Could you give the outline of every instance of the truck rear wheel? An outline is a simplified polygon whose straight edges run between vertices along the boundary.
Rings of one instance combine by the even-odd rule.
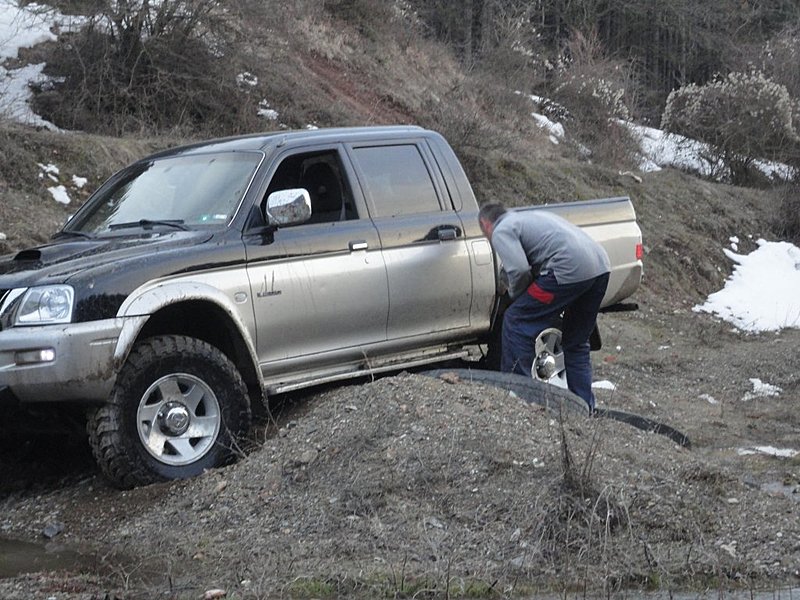
[[[531,370],[532,378],[564,389],[568,389],[562,341],[562,333],[560,328],[552,327],[544,330],[538,335],[534,342],[534,358]]]
[[[207,469],[227,464],[235,458],[238,439],[249,430],[251,417],[247,388],[233,363],[220,351],[206,342],[189,337],[168,335],[151,338],[136,344],[121,371],[109,401],[90,412],[87,428],[94,455],[104,474],[118,487],[127,488],[162,481],[196,476]]]

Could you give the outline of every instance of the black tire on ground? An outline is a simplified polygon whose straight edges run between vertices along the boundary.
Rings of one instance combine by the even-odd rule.
[[[461,381],[479,383],[501,388],[512,392],[525,401],[535,403],[554,411],[566,410],[588,415],[589,407],[585,401],[568,390],[518,374],[478,369],[439,369],[420,372],[421,374],[439,378],[445,373],[454,373]]]
[[[513,392],[525,401],[543,406],[552,411],[568,410],[589,416],[588,405],[578,396],[563,388],[517,374],[466,368],[458,368],[423,371],[420,374],[439,378],[446,374],[455,374],[461,381],[479,383],[489,385]],[[642,430],[664,436],[684,447],[691,448],[691,441],[684,433],[670,426],[639,415],[618,410],[603,408],[597,408],[591,416],[618,421]]]
[[[93,453],[103,473],[118,487],[127,488],[168,480],[197,476],[207,469],[230,463],[238,453],[238,440],[249,431],[251,420],[250,403],[246,387],[236,367],[222,352],[202,340],[176,335],[165,335],[144,340],[135,346],[120,372],[108,403],[90,410],[87,427]]]

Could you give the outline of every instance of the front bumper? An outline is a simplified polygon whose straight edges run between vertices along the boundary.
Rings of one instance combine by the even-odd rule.
[[[80,401],[93,402],[107,400],[112,389],[120,360],[116,353],[119,339],[126,319],[117,318],[83,323],[34,327],[17,327],[0,331],[0,399],[12,396],[23,402],[54,401]]]

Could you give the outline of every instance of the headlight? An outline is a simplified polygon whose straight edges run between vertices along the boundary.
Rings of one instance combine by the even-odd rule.
[[[66,323],[71,322],[74,294],[72,287],[65,285],[55,285],[30,288],[24,295],[16,312],[15,325],[40,325]]]

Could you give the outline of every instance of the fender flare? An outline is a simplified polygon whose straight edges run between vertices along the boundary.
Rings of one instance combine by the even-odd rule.
[[[205,283],[194,281],[173,281],[167,282],[150,283],[133,291],[118,309],[117,317],[124,320],[123,329],[118,339],[114,357],[116,364],[121,365],[127,357],[134,341],[151,316],[160,310],[183,302],[196,301],[208,302],[216,306],[226,314],[242,338],[253,366],[258,373],[258,362],[254,341],[247,326],[235,308],[232,300],[218,288]]]

